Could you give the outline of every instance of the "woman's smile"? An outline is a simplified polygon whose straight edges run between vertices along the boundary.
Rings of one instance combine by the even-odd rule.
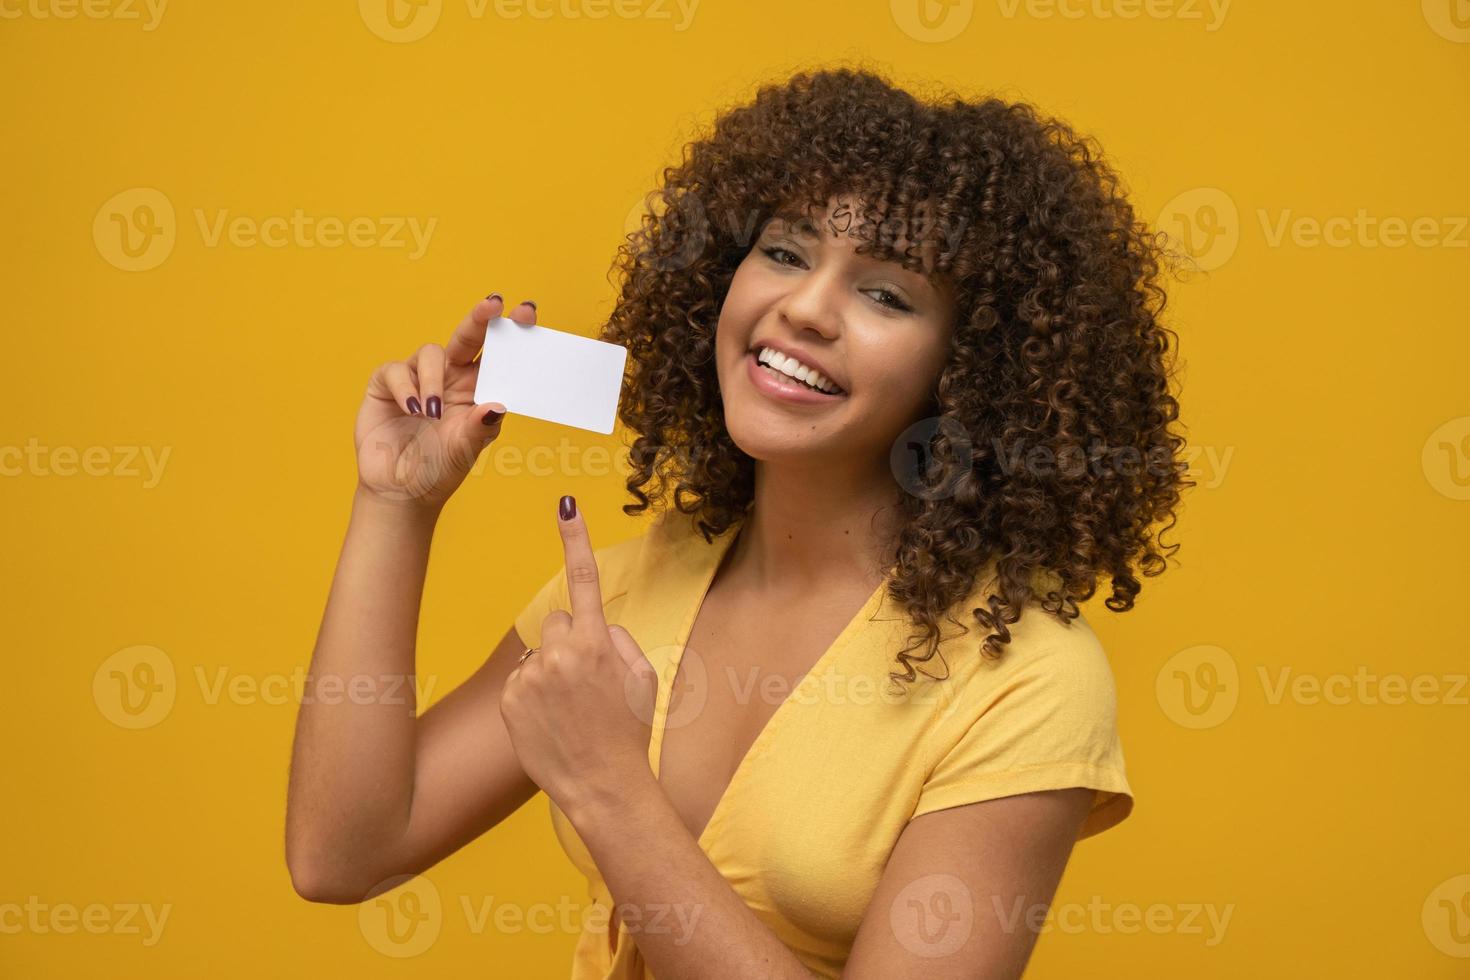
[[[748,376],[757,391],[776,402],[784,404],[825,406],[841,402],[849,396],[844,392],[827,393],[768,364],[761,364],[762,348],[758,347],[745,355]]]

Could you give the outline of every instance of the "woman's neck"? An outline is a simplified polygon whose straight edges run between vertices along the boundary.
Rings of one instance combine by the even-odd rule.
[[[757,588],[782,595],[831,586],[834,581],[862,581],[870,590],[882,582],[898,518],[899,488],[884,460],[882,469],[844,472],[825,464],[802,465],[755,463],[754,499],[727,562],[742,571]]]

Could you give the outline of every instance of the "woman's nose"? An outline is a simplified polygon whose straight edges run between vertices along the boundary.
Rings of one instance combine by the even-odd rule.
[[[780,304],[780,312],[793,327],[810,329],[829,339],[836,338],[841,330],[843,292],[845,287],[839,275],[816,270],[796,282]]]

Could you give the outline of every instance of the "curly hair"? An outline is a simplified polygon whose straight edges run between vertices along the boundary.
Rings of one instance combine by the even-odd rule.
[[[827,68],[763,86],[750,103],[720,113],[710,134],[686,144],[681,165],[666,167],[639,226],[627,235],[614,262],[622,292],[600,336],[628,347],[628,388],[619,415],[636,437],[629,449],[629,516],[674,504],[708,541],[744,517],[754,498],[754,460],[735,446],[726,428],[714,364],[717,316],[736,271],[767,219],[824,208],[834,195],[851,195],[863,202],[854,232],[860,253],[898,262],[948,284],[958,299],[951,347],[935,388],[920,487],[899,495],[900,528],[894,543],[888,592],[918,629],[889,678],[906,684],[940,649],[942,619],[972,595],[987,570],[984,602],[970,611],[986,632],[981,653],[997,659],[1029,602],[1068,622],[1108,575],[1111,611],[1131,610],[1143,576],[1160,575],[1179,544],[1163,544],[1187,481],[1171,383],[1173,332],[1162,325],[1165,240],[1137,219],[1096,143],[1026,104],[945,96],[924,102],[866,68]],[[916,226],[946,229],[944,238],[922,243],[883,230]]]

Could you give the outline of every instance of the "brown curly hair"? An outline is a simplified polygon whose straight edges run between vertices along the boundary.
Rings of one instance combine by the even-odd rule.
[[[628,384],[619,417],[637,437],[629,448],[629,516],[672,500],[708,541],[744,517],[753,499],[755,461],[731,442],[713,363],[717,317],[734,274],[768,218],[824,208],[835,194],[859,198],[858,251],[920,271],[954,288],[958,304],[951,348],[933,394],[920,487],[900,496],[901,527],[893,550],[889,593],[919,629],[890,678],[907,683],[939,651],[941,617],[974,593],[978,576],[990,570],[984,604],[970,611],[987,631],[981,652],[996,659],[1028,601],[1068,622],[1106,574],[1111,580],[1110,610],[1130,610],[1146,576],[1161,574],[1179,544],[1163,545],[1187,481],[1171,381],[1170,331],[1159,322],[1166,295],[1157,280],[1170,252],[1134,213],[1095,143],[1026,104],[945,96],[924,102],[867,68],[827,68],[761,87],[752,102],[719,114],[711,134],[686,145],[681,165],[667,167],[640,225],[622,243],[614,266],[623,286],[601,337],[628,347]],[[948,230],[931,248],[882,230],[917,225]]]

